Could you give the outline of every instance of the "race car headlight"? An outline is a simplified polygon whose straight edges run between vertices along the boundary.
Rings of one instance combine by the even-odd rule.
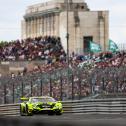
[[[57,109],[61,109],[62,108],[62,104],[56,104],[55,107]]]
[[[51,106],[52,109],[56,104],[54,102]]]
[[[33,107],[36,108],[38,106],[35,104],[33,104]]]
[[[43,108],[42,104],[34,104],[34,109],[42,109]]]

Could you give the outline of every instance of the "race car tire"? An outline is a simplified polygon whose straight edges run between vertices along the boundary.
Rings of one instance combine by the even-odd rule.
[[[62,113],[60,112],[56,112],[56,115],[62,115]]]
[[[48,111],[48,115],[54,115],[54,112],[50,111],[49,113]]]
[[[28,110],[28,105],[26,105],[26,112],[27,116],[32,116],[33,115],[32,111],[30,114]]]
[[[21,116],[25,116],[25,115],[22,109],[21,104],[20,107],[20,114]]]

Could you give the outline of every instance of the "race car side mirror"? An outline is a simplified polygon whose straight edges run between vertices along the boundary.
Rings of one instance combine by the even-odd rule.
[[[23,97],[19,99],[23,101],[28,101],[30,99],[28,98]]]
[[[58,103],[61,103],[61,101],[58,101]]]

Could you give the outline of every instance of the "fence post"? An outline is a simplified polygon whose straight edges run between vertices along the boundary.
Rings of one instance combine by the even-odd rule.
[[[50,97],[52,97],[52,83],[51,76],[51,72],[50,74]]]
[[[81,98],[81,71],[79,71],[79,101]]]
[[[40,89],[41,87],[40,92],[41,97],[43,94],[43,83],[41,78],[41,85]]]
[[[15,92],[14,87],[15,89],[14,81],[13,84],[13,104],[15,101]]]
[[[24,95],[24,90],[23,92],[24,88],[24,85],[22,81],[22,89],[21,90],[22,94],[22,98]]]
[[[74,100],[74,79],[73,72],[71,76],[72,76],[71,80],[72,78],[72,100]]]
[[[96,76],[93,74],[91,74],[91,82],[90,80],[91,86],[91,94],[94,95],[95,93],[94,89],[96,84]]]
[[[6,101],[6,84],[4,84],[4,104],[8,103]]]
[[[105,80],[103,76],[102,81],[102,89],[104,92],[105,88]]]
[[[117,93],[116,91],[117,94],[119,89],[118,88],[119,83],[119,79],[120,78],[116,77],[116,89]]]
[[[60,99],[62,102],[63,98],[62,95],[63,97],[62,90],[63,86],[62,88],[63,84],[62,86],[62,74],[60,77],[61,88],[60,91],[61,96],[60,94]]]
[[[31,80],[31,98],[33,94],[33,85]]]

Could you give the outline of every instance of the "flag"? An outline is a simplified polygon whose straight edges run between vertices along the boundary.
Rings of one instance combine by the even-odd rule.
[[[109,48],[108,46],[109,49],[108,50],[112,52],[120,51],[119,50],[119,49],[116,43],[111,40],[109,40]]]
[[[101,52],[102,50],[100,44],[98,44],[94,42],[90,41],[90,51],[95,53],[96,52]]]

